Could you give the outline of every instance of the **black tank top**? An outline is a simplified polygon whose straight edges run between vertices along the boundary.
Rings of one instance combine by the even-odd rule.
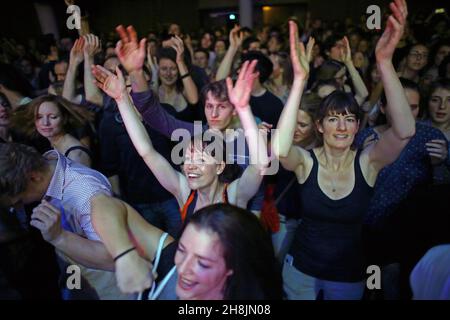
[[[361,281],[364,277],[364,261],[361,234],[363,218],[367,210],[374,189],[368,185],[362,173],[360,166],[360,150],[356,154],[354,162],[355,180],[354,190],[347,196],[339,200],[331,200],[320,188],[318,182],[318,173],[319,163],[312,149],[310,153],[313,160],[313,168],[308,178],[302,186],[300,194],[300,209],[303,215],[301,224],[297,228],[290,252],[294,259],[293,264],[297,269],[304,273],[317,278],[330,281],[349,282]]]
[[[68,156],[72,151],[76,150],[80,150],[86,153],[92,160],[92,155],[90,150],[88,148],[81,146],[75,146],[68,148],[64,155],[66,156],[64,157],[68,157]]]

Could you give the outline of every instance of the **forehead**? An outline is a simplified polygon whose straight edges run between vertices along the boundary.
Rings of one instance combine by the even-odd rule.
[[[331,110],[328,111],[327,117],[356,117],[356,115],[348,110],[348,108],[345,108],[343,111]]]
[[[201,51],[198,51],[194,53],[194,57],[197,58],[206,58],[206,53]]]
[[[119,65],[120,65],[120,60],[119,62],[118,58],[112,57],[114,58],[110,58],[105,61],[104,66],[105,68],[109,70],[114,70],[115,72],[115,68]]]
[[[176,67],[176,64],[171,60],[167,58],[161,58],[159,62],[160,66],[171,67]]]
[[[66,62],[63,62],[55,64],[55,72],[56,70],[60,71],[64,70],[68,68],[68,64]]]
[[[215,96],[213,94],[211,91],[208,91],[206,95],[206,103],[211,104],[223,104],[232,107],[232,105],[229,100],[222,100]]]
[[[222,258],[223,260],[223,247],[217,234],[217,233],[206,229],[200,228],[190,223],[186,228],[181,237],[180,242],[187,250],[199,256],[207,258],[216,261]]]
[[[428,48],[422,45],[417,45],[412,47],[410,52],[421,52],[428,53]]]
[[[447,97],[450,96],[450,90],[445,88],[437,88],[437,89],[433,91],[432,95],[435,96]]]
[[[57,105],[53,102],[45,101],[47,102],[44,102],[39,106],[38,111],[40,113],[46,113],[46,112],[50,113],[55,113],[59,112],[59,109]]]

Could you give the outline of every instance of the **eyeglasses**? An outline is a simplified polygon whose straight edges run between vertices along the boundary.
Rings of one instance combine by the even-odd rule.
[[[427,59],[428,58],[428,54],[426,53],[414,52],[414,51],[409,54],[409,55],[414,57],[417,58]]]

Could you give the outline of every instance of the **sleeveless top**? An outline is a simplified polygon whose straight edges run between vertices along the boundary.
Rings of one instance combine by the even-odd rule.
[[[186,220],[186,218],[188,218],[192,216],[194,212],[195,206],[196,208],[196,203],[198,195],[196,190],[192,190],[187,200],[180,212],[183,224]],[[222,202],[226,204],[228,204],[229,203],[227,190],[228,186],[226,183],[222,194]]]
[[[300,194],[300,209],[303,215],[302,221],[297,229],[289,252],[293,259],[293,266],[304,273],[317,278],[330,281],[349,282],[361,281],[365,275],[362,242],[362,223],[373,193],[373,188],[368,185],[362,173],[360,166],[360,151],[355,155],[354,166],[355,184],[351,193],[344,198],[337,200],[330,199],[319,187],[318,178],[319,163],[312,149],[310,153],[313,160],[313,167],[309,176],[302,186]]]

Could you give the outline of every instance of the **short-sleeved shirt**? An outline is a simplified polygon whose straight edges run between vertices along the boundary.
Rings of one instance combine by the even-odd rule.
[[[366,217],[365,222],[372,225],[384,223],[385,219],[394,212],[402,200],[404,200],[412,189],[416,186],[431,183],[432,179],[432,168],[429,154],[426,149],[426,143],[435,139],[445,139],[445,136],[438,130],[419,122],[416,125],[416,133],[405,147],[395,162],[385,167],[379,172],[375,186],[374,195],[370,203]],[[364,130],[358,134],[355,140],[355,147],[362,148],[367,138],[372,136],[375,141],[379,139],[379,134],[371,127]]]
[[[45,196],[50,203],[61,210],[63,225],[64,229],[77,234],[90,240],[101,241],[93,227],[91,221],[91,200],[95,195],[104,194],[110,196],[112,195],[111,186],[107,178],[98,172],[72,161],[56,151],[52,150],[43,155],[49,160],[58,160],[53,176],[46,192]]]

